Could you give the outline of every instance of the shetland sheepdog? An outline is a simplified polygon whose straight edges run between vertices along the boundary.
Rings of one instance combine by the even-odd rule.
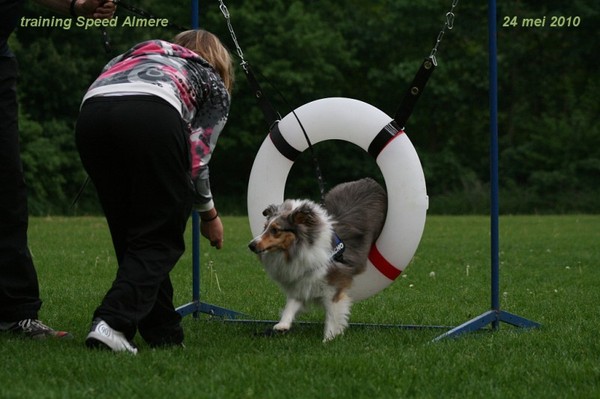
[[[347,326],[352,300],[348,294],[354,277],[365,270],[369,250],[378,237],[383,227],[387,210],[387,198],[385,190],[372,178],[363,179],[337,185],[326,194],[323,206],[309,200],[288,199],[279,205],[270,205],[262,212],[266,219],[264,231],[249,243],[249,248],[259,256],[268,274],[280,287],[286,296],[286,303],[278,323],[272,328],[276,331],[284,332],[290,329],[297,313],[310,303],[320,303],[325,309],[324,343],[343,333]]]

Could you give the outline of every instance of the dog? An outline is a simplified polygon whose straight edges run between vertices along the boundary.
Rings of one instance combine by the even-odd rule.
[[[387,196],[383,187],[370,177],[359,180],[340,184],[331,189],[325,196],[323,206],[309,200],[288,199],[279,205],[270,205],[262,212],[266,219],[264,231],[249,243],[250,250],[257,254],[269,276],[278,284],[286,296],[286,303],[279,321],[273,328],[277,333],[289,331],[298,312],[311,303],[321,303],[325,310],[324,342],[330,341],[347,329],[352,300],[348,294],[353,278],[365,270],[369,251],[381,232],[387,212]]]

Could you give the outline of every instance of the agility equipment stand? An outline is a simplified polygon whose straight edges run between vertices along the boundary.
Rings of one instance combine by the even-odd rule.
[[[476,317],[454,328],[446,326],[400,325],[382,324],[350,323],[350,326],[409,329],[441,329],[450,330],[434,339],[433,342],[484,329],[489,325],[492,330],[498,330],[502,322],[524,329],[539,328],[540,324],[507,312],[500,309],[499,292],[499,225],[498,128],[497,112],[498,108],[496,22],[496,0],[488,0],[489,68],[490,89],[489,93],[490,119],[490,174],[491,196],[490,204],[491,238],[491,309]],[[222,318],[228,321],[246,323],[276,323],[276,321],[262,320],[247,320],[243,313],[201,302],[200,297],[200,218],[195,210],[192,214],[192,302],[178,307],[177,311],[183,316],[191,314],[197,319],[201,313]],[[453,11],[459,0],[453,0],[452,9],[446,16],[446,25],[438,36],[436,44],[429,58],[425,60],[411,86],[410,92],[406,95],[396,116],[404,125],[435,66],[435,53],[446,28],[452,29],[454,16]],[[244,72],[248,75],[250,83],[258,93],[262,93],[243,56],[232,29],[228,10],[222,0],[220,0],[220,7],[226,19],[243,66]],[[260,94],[259,105],[268,121],[277,119],[271,105],[260,101]],[[192,0],[193,7],[192,26],[198,28],[198,0]],[[310,322],[299,322],[296,324],[317,324]]]
[[[244,316],[244,314],[228,309],[206,303],[200,302],[200,220],[198,212],[194,210],[192,213],[192,301],[186,304],[179,306],[176,310],[183,316],[192,314],[194,318],[198,318],[200,313],[204,313],[210,315],[224,318],[233,319]]]

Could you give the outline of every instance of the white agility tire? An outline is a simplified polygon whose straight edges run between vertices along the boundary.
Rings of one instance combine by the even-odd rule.
[[[293,165],[295,157],[309,147],[296,116],[300,121],[313,144],[326,140],[341,140],[353,143],[374,156],[384,178],[388,197],[388,210],[383,230],[370,252],[366,271],[356,277],[349,293],[354,302],[365,299],[381,291],[397,278],[409,263],[417,250],[424,228],[428,202],[424,174],[417,154],[407,135],[395,125],[390,117],[380,110],[364,102],[347,98],[325,98],[305,104],[283,118],[264,140],[256,156],[249,179],[247,203],[250,226],[253,236],[260,234],[264,226],[263,210],[271,204],[281,204],[284,200],[284,193],[287,177]]]

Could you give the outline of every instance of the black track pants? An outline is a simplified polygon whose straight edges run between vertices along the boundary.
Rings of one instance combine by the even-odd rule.
[[[180,324],[181,317],[173,307],[173,288],[168,274],[184,251],[184,231],[192,206],[192,187],[189,175],[189,160],[187,139],[183,120],[172,106],[155,96],[111,96],[88,99],[83,106],[76,127],[76,142],[84,166],[95,186],[109,226],[118,263],[117,277],[93,316],[102,318],[113,328],[124,333],[131,340],[137,329],[149,344],[178,343],[184,339]]]

